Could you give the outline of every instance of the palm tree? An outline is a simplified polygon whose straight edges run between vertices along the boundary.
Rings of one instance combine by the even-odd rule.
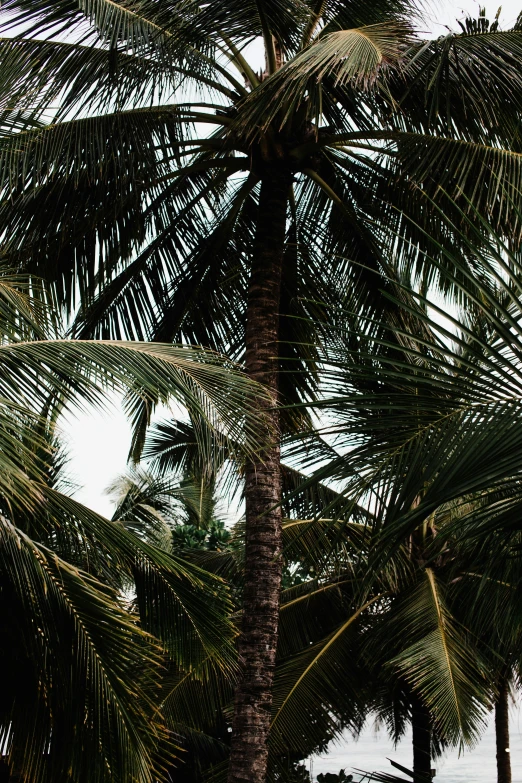
[[[306,756],[347,729],[358,735],[368,714],[374,711],[397,742],[411,721],[413,731],[413,771],[418,781],[430,780],[431,758],[447,745],[473,744],[484,727],[484,718],[491,703],[491,680],[484,675],[488,658],[476,643],[477,626],[469,626],[458,602],[462,591],[473,589],[478,571],[471,577],[469,559],[445,538],[441,549],[451,548],[452,558],[444,557],[431,546],[432,567],[421,567],[411,558],[411,535],[396,543],[395,552],[377,572],[372,566],[372,551],[379,540],[370,527],[339,520],[336,525],[325,521],[298,525],[306,532],[307,542],[296,535],[293,548],[317,564],[317,578],[283,594],[281,617],[282,636],[275,680],[271,741],[274,754],[293,749]],[[443,540],[444,508],[430,522]],[[317,533],[313,542],[310,530],[314,526],[329,533],[329,545]],[[419,554],[422,529],[416,531],[416,549]]]
[[[203,477],[200,472],[202,447],[191,424],[179,421],[174,424],[163,422],[154,427],[151,439],[153,446],[160,445],[159,462],[168,463],[163,471],[152,463],[148,468],[132,467],[112,482],[108,491],[116,501],[113,519],[145,541],[196,565],[226,577],[230,588],[230,615],[238,608],[239,574],[240,570],[231,533],[216,513],[219,504],[209,476]],[[225,708],[229,707],[237,677],[237,666],[217,666],[212,654],[192,677],[174,656],[165,661],[159,707],[169,730],[174,732],[183,751],[171,772],[179,781],[197,781],[210,766],[223,761],[228,755],[229,736]],[[171,470],[179,464],[184,465],[183,473]],[[193,468],[200,473],[197,481]],[[147,441],[144,449],[150,450]]]
[[[226,530],[216,517],[216,510],[240,489],[244,461],[236,443],[212,443],[211,437],[198,441],[197,434],[206,425],[193,416],[190,421],[168,419],[155,423],[147,435],[143,449],[144,467],[133,467],[111,484],[110,491],[117,501],[114,518],[144,539],[169,551],[180,551],[184,558],[225,578],[231,589],[235,622],[241,606],[244,565],[244,519],[238,520],[232,529]],[[162,707],[168,728],[181,738],[186,753],[175,774],[183,780],[198,780],[211,768],[226,763],[229,752],[230,711],[236,672],[208,671],[205,681],[187,681],[186,674],[174,665],[167,673],[162,695]],[[317,565],[317,557],[310,557],[310,549],[316,555],[320,543],[332,538],[323,530],[318,539],[313,532],[306,535],[311,549],[296,546],[294,559],[291,543],[302,538],[301,531],[319,510],[338,497],[337,493],[319,484],[302,490],[307,478],[286,464],[282,464],[283,488],[283,541],[287,543],[290,556],[283,569],[283,611],[304,588],[310,590],[310,584],[304,585]],[[276,780],[305,779],[299,761],[308,754],[296,745],[271,754],[269,773]],[[292,612],[282,611],[280,645],[291,639],[301,639]],[[306,625],[315,624],[317,629],[321,627],[314,610],[307,612]],[[319,739],[324,746],[334,735],[326,731]],[[362,510],[352,516],[359,522],[368,516]],[[309,610],[314,599],[313,590],[300,598],[310,599]],[[321,607],[323,619],[331,614],[323,603]]]
[[[59,339],[44,289],[37,289],[18,275],[3,273],[0,277],[0,537],[3,545],[0,563],[0,599],[2,615],[2,664],[6,677],[0,708],[0,731],[4,769],[15,778],[35,783],[49,779],[151,781],[164,777],[165,764],[176,748],[158,715],[160,672],[166,650],[186,671],[197,670],[208,657],[225,669],[234,667],[233,629],[227,620],[229,597],[221,580],[150,545],[75,501],[60,476],[61,455],[56,443],[56,422],[60,412],[86,401],[103,403],[106,389],[126,391],[130,412],[137,396],[179,400],[209,423],[218,424],[238,442],[235,423],[258,396],[246,379],[213,354],[160,345]],[[135,591],[138,613],[130,612],[122,596],[129,590]]]
[[[287,762],[292,756],[303,757],[323,746],[347,725],[357,733],[368,711],[373,710],[384,719],[394,739],[399,740],[408,720],[413,724],[414,771],[419,780],[429,779],[432,755],[441,745],[459,742],[463,733],[469,743],[482,728],[481,716],[490,702],[490,685],[498,675],[483,676],[486,667],[495,671],[506,656],[491,641],[495,635],[508,638],[514,624],[507,621],[505,631],[490,626],[497,613],[492,604],[506,606],[506,588],[516,582],[516,567],[507,572],[511,547],[502,559],[496,540],[483,540],[478,553],[463,542],[445,539],[443,530],[471,508],[470,502],[445,504],[430,518],[428,528],[414,532],[417,559],[428,546],[431,552],[423,557],[436,561],[427,580],[423,566],[413,561],[411,534],[383,570],[367,606],[361,611],[361,589],[368,577],[373,515],[361,509],[351,509],[351,522],[326,520],[309,522],[328,505],[330,515],[345,505],[342,495],[319,485],[300,491],[305,477],[287,469],[287,492],[283,505],[285,517],[299,512],[300,518],[288,519],[283,528],[287,556],[315,573],[314,579],[283,590],[271,765],[272,774],[288,776]],[[186,476],[203,467],[202,451],[196,440],[194,427],[184,422],[163,422],[155,426],[143,451],[151,460],[148,471],[133,471],[116,483],[120,502],[114,518],[125,519],[128,527],[166,547],[177,546],[171,533],[201,507],[197,492],[200,480],[185,495],[186,481],[174,480],[181,465]],[[226,724],[219,726],[231,690],[220,681],[221,696],[209,697],[217,682],[206,681],[206,697],[212,709],[195,708],[196,697],[186,689],[181,699],[190,705],[189,725],[178,720],[183,710],[175,678],[170,693],[172,727],[185,737],[194,758],[204,765],[226,757]],[[430,656],[432,689],[437,686],[441,704],[447,693],[458,689],[445,724],[432,721],[432,714],[408,683],[412,640],[420,649],[417,657],[426,658],[436,636],[450,656]],[[202,560],[239,583],[241,568],[236,561],[232,572],[229,552]],[[488,588],[477,596],[475,588],[482,573]],[[194,725],[204,726],[214,736],[195,736]],[[430,534],[425,542],[422,538],[435,529],[440,547],[435,551]],[[495,552],[495,575],[483,554]],[[483,704],[482,711],[470,702],[470,692]],[[488,642],[477,647],[477,627]],[[209,470],[223,463],[224,450],[220,459],[210,461]],[[214,500],[203,507],[210,510],[216,505]],[[494,685],[495,701],[502,694]],[[356,631],[356,644],[347,630]],[[458,671],[465,661],[465,677]]]
[[[352,715],[356,718],[358,696],[346,664],[358,659],[357,623],[366,631],[374,625],[383,627],[377,649],[384,649],[386,672],[405,681],[419,731],[413,774],[421,781],[429,779],[432,730],[448,743],[475,739],[489,703],[496,702],[501,761],[499,775],[509,775],[505,757],[507,693],[505,668],[520,657],[519,612],[515,595],[520,582],[519,548],[520,544],[520,424],[522,279],[520,257],[496,236],[489,246],[475,255],[480,275],[473,275],[457,262],[462,301],[474,300],[474,309],[458,313],[430,296],[408,289],[418,307],[398,301],[397,317],[387,325],[368,318],[358,329],[350,312],[332,333],[322,374],[332,396],[318,404],[334,418],[329,435],[336,443],[316,449],[315,459],[323,465],[309,481],[336,479],[339,497],[321,512],[332,519],[310,521],[304,529],[310,541],[315,526],[324,531],[325,524],[352,548],[352,561],[366,573],[342,621],[320,640],[311,636],[300,654],[283,666],[275,687],[279,741],[298,742],[313,702],[315,727],[338,716],[340,726],[354,719],[336,699],[342,689],[353,701]],[[354,503],[365,505],[371,515],[357,540],[350,514]],[[325,693],[324,716],[310,696]],[[304,451],[310,465],[317,433]],[[361,621],[381,600],[380,614]],[[359,340],[355,350],[350,339],[354,330]],[[367,660],[372,648],[371,640],[362,658]],[[506,609],[497,623],[499,605]]]
[[[106,490],[117,501],[112,520],[120,521],[129,529],[165,550],[182,552],[184,550],[225,551],[232,535],[219,515],[217,496],[203,479],[194,482],[194,476],[164,477],[138,467],[132,467],[123,475],[117,477]]]
[[[468,573],[476,580],[475,590],[466,590],[462,584],[458,597],[461,615],[466,616],[468,624],[481,629],[479,642],[488,665],[488,675],[491,685],[496,743],[497,783],[508,783],[512,780],[509,735],[509,708],[512,692],[519,688],[522,642],[519,607],[516,595],[522,579],[519,558],[513,556],[520,546],[520,531],[507,537],[503,532],[492,528],[472,541],[474,561],[469,559]],[[512,488],[507,491],[512,495]]]
[[[281,580],[281,486],[279,456],[280,419],[275,404],[310,397],[316,384],[314,334],[304,335],[305,321],[290,316],[317,315],[317,301],[327,300],[329,281],[341,279],[343,290],[357,291],[360,308],[390,307],[371,271],[388,269],[391,249],[428,284],[438,273],[422,264],[422,249],[438,247],[425,233],[451,244],[451,229],[418,193],[433,195],[457,218],[445,194],[466,199],[514,237],[520,234],[504,193],[516,198],[520,176],[517,118],[521,103],[520,32],[481,29],[426,43],[411,35],[416,12],[406,0],[380,0],[376,3],[301,0],[237,2],[97,0],[87,5],[66,0],[5,0],[6,26],[16,37],[2,39],[0,90],[4,133],[0,151],[1,213],[6,250],[14,262],[54,283],[61,303],[70,313],[80,304],[73,331],[77,336],[138,337],[167,341],[184,339],[244,355],[247,373],[270,389],[269,398],[259,399],[258,410],[269,440],[266,450],[246,465],[246,566],[243,623],[239,644],[243,675],[236,693],[230,781],[264,780]],[[259,71],[250,63],[246,46],[262,39],[266,66]],[[295,355],[309,374],[281,373],[279,355]],[[150,409],[143,404],[140,421],[146,425]]]
[[[343,497],[319,484],[301,492],[305,477],[285,466],[286,490],[282,512],[289,517],[283,526],[287,557],[299,563],[302,574],[317,572],[312,580],[305,582],[301,578],[282,592],[281,631],[278,655],[282,676],[276,668],[276,711],[272,740],[271,773],[287,779],[290,759],[305,757],[334,738],[338,729],[331,721],[336,714],[342,726],[351,725],[356,731],[361,728],[366,712],[372,708],[384,712],[389,706],[384,697],[385,684],[394,675],[389,667],[383,681],[376,674],[393,658],[391,642],[400,612],[390,610],[390,596],[401,602],[423,586],[422,578],[410,569],[398,587],[396,574],[408,559],[406,546],[392,568],[380,580],[375,596],[368,604],[380,610],[377,614],[360,611],[358,590],[367,572],[367,558],[361,555],[361,542],[365,540],[364,552],[371,551],[371,540],[368,536],[371,515],[362,509],[352,510],[349,537],[344,527],[324,520],[321,525],[310,526],[310,520],[328,504],[342,505]],[[162,422],[155,426],[145,444],[144,453],[151,460],[148,471],[132,471],[114,484],[119,500],[115,518],[125,519],[125,525],[171,549],[175,542],[172,532],[183,527],[186,501],[190,518],[197,493],[185,496],[186,481],[180,480],[179,469],[192,475],[195,469],[201,471],[204,460],[196,441],[194,425],[179,422]],[[203,711],[196,706],[197,699],[187,687],[184,694],[178,693],[179,681],[174,678],[166,696],[171,727],[183,736],[199,765],[216,763],[226,755],[226,728],[219,717],[227,711],[228,682],[207,681],[205,698],[212,706]],[[321,680],[321,688],[314,688],[305,671],[305,685],[291,677],[301,678],[303,658],[312,668],[323,663],[324,645],[347,623],[364,631],[358,645],[351,648],[350,687],[347,691],[339,674],[331,679],[331,689]],[[237,586],[241,580],[241,548],[234,557],[230,551],[200,558],[197,552],[190,553],[190,557],[227,575]],[[373,641],[373,648],[386,650],[386,656],[375,661],[371,669],[361,664],[369,628],[374,639],[383,612],[388,621],[380,633],[387,643]],[[432,601],[423,614],[422,633],[432,633],[432,626],[426,629],[436,608]],[[193,742],[194,728],[203,725],[215,740],[206,735],[205,744]],[[409,701],[419,702],[405,685],[408,705],[403,721],[408,720]],[[209,472],[222,463],[227,452],[221,451],[221,459],[211,460]],[[455,707],[465,711],[466,702],[460,693]],[[188,702],[191,714],[183,715],[183,701]],[[431,740],[428,734],[428,766],[431,760]],[[396,656],[404,649],[400,643],[394,647]],[[189,488],[196,489],[202,485],[199,480]],[[413,725],[417,729],[420,722],[413,717]],[[349,607],[356,615],[350,619]],[[216,504],[204,504],[210,509]]]
[[[498,694],[495,704],[495,725],[496,747],[497,775],[497,783],[511,783],[512,779],[511,770],[509,733],[509,698],[510,684],[507,677],[502,677],[498,684]]]

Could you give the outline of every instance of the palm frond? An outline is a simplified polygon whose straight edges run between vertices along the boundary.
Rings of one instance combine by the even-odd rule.
[[[156,547],[129,531],[120,523],[110,521],[75,500],[48,487],[39,487],[50,519],[46,524],[55,524],[60,519],[63,530],[76,550],[76,558],[87,565],[96,566],[96,557],[104,568],[102,574],[106,580],[134,589],[142,627],[161,639],[176,665],[187,669],[211,655],[224,670],[234,665],[235,657],[231,644],[235,631],[226,619],[230,606],[229,593],[223,581],[181,558]]]
[[[451,616],[444,597],[444,591],[434,571],[428,568],[413,596],[405,601],[395,616],[396,632],[402,636],[404,649],[389,663],[390,668],[400,672],[428,706],[438,731],[452,743],[464,742],[470,744],[476,743],[486,724],[486,718],[490,705],[487,696],[487,685],[486,672],[482,670],[475,651],[466,639],[466,633]]]
[[[517,65],[521,50],[522,36],[520,30],[504,31],[496,29],[477,33],[450,35],[431,41],[423,41],[413,46],[406,58],[406,70],[409,76],[406,83],[396,80],[396,87],[393,91],[403,110],[402,118],[425,131],[430,128],[443,135],[452,127],[462,138],[488,144],[494,141],[500,145],[506,144],[518,152],[519,144],[515,118],[520,107],[522,85]]]
[[[433,195],[441,191],[449,196],[449,206],[454,201],[458,204],[461,197],[466,209],[476,210],[496,229],[514,236],[519,232],[518,207],[522,189],[521,170],[522,154],[508,149],[484,145],[463,140],[414,134],[401,134],[396,137],[396,146],[402,172],[425,188]]]
[[[50,390],[69,396],[72,391],[81,392],[85,399],[101,401],[100,383],[112,388],[129,388],[146,400],[167,402],[173,396],[193,410],[213,430],[216,426],[223,434],[257,449],[259,442],[259,432],[254,436],[255,424],[250,425],[250,434],[244,430],[238,416],[256,403],[252,392],[264,394],[239,372],[231,373],[232,365],[215,354],[196,349],[146,343],[56,340],[0,345],[0,364],[3,369],[0,391],[4,397],[18,403],[24,400],[30,409],[44,402]]]
[[[8,128],[10,120],[9,112],[25,110],[37,117],[58,102],[53,121],[87,112],[94,115],[117,106],[121,108],[164,102],[172,97],[178,81],[183,78],[175,68],[168,68],[154,59],[128,55],[124,52],[76,43],[33,39],[3,38],[0,42],[0,93],[2,97],[2,112],[7,114],[3,122]]]
[[[160,652],[156,645],[119,606],[114,594],[91,577],[79,571],[30,539],[3,518],[0,527],[3,556],[0,566],[2,586],[4,666],[11,676],[2,711],[2,732],[8,763],[29,782],[67,775],[73,780],[83,780],[86,752],[90,758],[89,775],[95,781],[115,780],[151,781],[162,772],[154,757],[164,735],[152,702],[158,683],[157,675]],[[36,623],[40,632],[33,632]]]
[[[36,4],[22,0],[8,0],[3,9],[10,12],[3,29],[10,30],[22,26],[30,35],[37,31],[39,35],[49,35],[58,36],[62,33],[75,34],[80,39],[84,37],[94,39],[115,49],[121,49],[158,58],[165,57],[170,47],[174,48],[179,42],[186,17],[176,13],[176,8],[170,4],[166,11],[158,8],[154,3],[136,3],[131,0],[96,0],[87,6],[62,0],[56,3],[39,0]],[[86,30],[88,23],[92,30]]]
[[[49,286],[42,280],[20,273],[9,267],[5,260],[0,260],[0,338],[2,342],[10,342],[45,338],[60,333],[60,320],[52,292]]]
[[[243,130],[250,126],[252,136],[259,129],[264,132],[273,121],[283,126],[304,100],[307,92],[313,104],[309,110],[311,118],[317,116],[319,87],[326,74],[336,84],[342,86],[348,83],[368,87],[375,81],[380,71],[392,67],[398,67],[410,33],[409,29],[397,22],[389,22],[356,29],[332,32],[320,37],[268,79],[247,100],[241,110],[239,125]]]
[[[160,479],[134,466],[126,474],[116,477],[105,491],[115,500],[116,504],[112,519],[118,521],[140,538],[153,545],[168,552],[172,551],[172,525],[177,515],[182,519],[183,511],[180,503],[182,492],[178,482],[171,479]]]
[[[353,608],[347,619],[331,634],[281,665],[276,675],[274,693],[273,717],[271,727],[271,742],[273,750],[278,753],[284,753],[286,749],[302,752],[305,756],[322,741],[325,735],[336,736],[340,729],[339,710],[343,713],[343,725],[358,726],[362,695],[361,688],[361,676],[352,662],[356,658],[353,647],[361,643],[354,628],[363,621],[364,613],[382,597],[376,596],[366,603]],[[350,694],[351,698],[340,707],[338,697],[341,682],[343,695]]]

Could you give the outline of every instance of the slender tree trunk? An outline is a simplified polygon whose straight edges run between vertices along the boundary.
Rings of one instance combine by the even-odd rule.
[[[246,369],[250,377],[260,382],[270,390],[270,402],[260,402],[258,416],[269,436],[269,444],[259,458],[247,465],[245,486],[246,508],[245,574],[242,627],[239,642],[239,651],[242,673],[235,697],[228,782],[233,783],[263,783],[266,776],[268,735],[272,697],[272,687],[278,631],[279,603],[282,565],[281,550],[281,490],[279,418],[276,408],[278,393],[278,366],[277,349],[281,280],[286,228],[286,213],[291,176],[289,171],[275,166],[262,179],[259,210],[248,298],[246,336]]]
[[[429,711],[421,700],[413,694],[412,699],[412,729],[413,751],[413,761],[414,783],[425,783],[431,780],[431,719]]]
[[[498,696],[495,706],[496,757],[497,763],[497,783],[511,783],[512,779],[510,758],[509,727],[509,683],[507,678],[503,678],[500,683]]]

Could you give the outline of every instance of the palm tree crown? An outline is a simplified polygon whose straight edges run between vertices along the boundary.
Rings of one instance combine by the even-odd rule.
[[[281,313],[303,314],[300,292],[325,300],[322,275],[337,255],[357,263],[364,300],[377,287],[361,266],[377,267],[389,258],[382,249],[382,229],[385,222],[420,241],[423,227],[436,233],[436,223],[415,191],[465,196],[513,231],[518,221],[506,210],[521,176],[517,126],[521,84],[517,68],[522,32],[479,29],[426,42],[412,35],[413,9],[404,2],[357,3],[251,2],[241,8],[223,3],[94,2],[85,11],[74,3],[6,1],[6,29],[25,33],[1,39],[2,67],[0,74],[4,132],[0,153],[0,180],[11,196],[1,205],[6,249],[15,259],[57,285],[62,303],[70,310],[81,307],[73,329],[77,335],[179,340],[242,351],[241,327],[249,262],[256,227],[260,181],[275,167],[286,172],[290,190]],[[249,64],[245,46],[263,36],[267,67],[259,74]],[[417,259],[417,250],[402,246],[404,258]],[[422,224],[403,223],[402,212]],[[298,327],[285,319],[290,338]]]

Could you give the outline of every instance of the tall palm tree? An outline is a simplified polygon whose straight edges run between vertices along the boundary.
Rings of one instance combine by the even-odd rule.
[[[309,397],[314,388],[315,337],[303,334],[305,321],[290,316],[317,315],[315,302],[325,298],[331,277],[359,293],[359,304],[370,309],[387,305],[369,270],[386,270],[392,249],[428,283],[438,275],[422,265],[427,233],[451,243],[451,230],[418,194],[435,196],[457,217],[445,195],[465,198],[516,238],[521,228],[507,208],[507,194],[516,199],[520,180],[518,122],[522,93],[518,64],[522,37],[518,30],[505,33],[487,27],[425,43],[411,33],[417,12],[407,0],[379,0],[375,3],[301,0],[216,1],[95,0],[87,5],[69,0],[5,0],[2,9],[13,38],[1,39],[0,101],[4,130],[0,152],[1,214],[6,250],[15,262],[55,283],[61,303],[71,311],[80,306],[73,333],[80,336],[143,336],[155,340],[187,340],[244,354],[248,374],[271,390],[269,399],[260,398],[258,410],[270,443],[246,468],[246,568],[243,626],[239,644],[243,675],[236,694],[230,781],[264,780],[281,577],[281,491],[277,402]],[[280,373],[278,339],[313,372],[301,375]],[[261,40],[265,63],[260,69],[249,61],[248,45]],[[149,409],[143,404],[140,419],[146,425]]]
[[[161,345],[57,339],[55,320],[46,306],[46,295],[18,275],[3,273],[0,277],[0,537],[3,545],[0,561],[0,600],[2,616],[2,664],[6,679],[0,706],[0,732],[4,769],[15,778],[34,783],[54,779],[78,781],[150,781],[165,777],[165,763],[175,748],[158,714],[160,671],[166,650],[186,671],[197,670],[209,657],[226,669],[234,666],[233,630],[227,619],[229,598],[222,581],[150,545],[75,501],[60,478],[60,454],[56,447],[56,423],[59,413],[85,401],[103,403],[106,389],[126,391],[131,412],[136,395],[171,398],[190,407],[208,422],[219,423],[237,440],[233,424],[252,405],[251,383],[214,355]],[[122,596],[130,589],[136,593],[138,613],[130,612]]]

